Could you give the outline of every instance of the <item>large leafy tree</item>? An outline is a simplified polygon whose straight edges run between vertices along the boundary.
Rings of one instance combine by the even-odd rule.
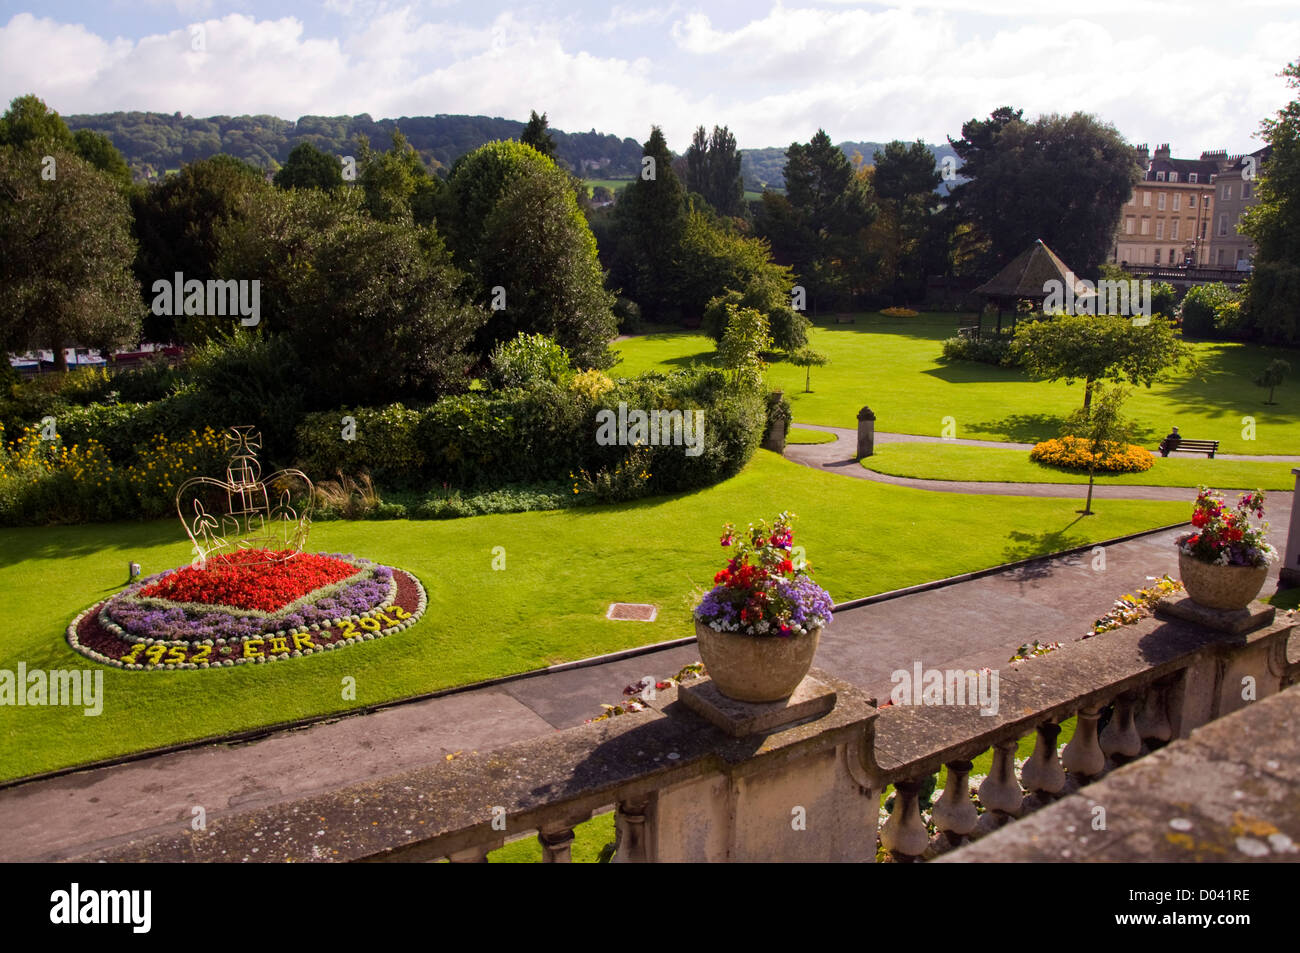
[[[1245,214],[1240,230],[1255,240],[1257,248],[1253,272],[1247,284],[1245,309],[1248,328],[1266,341],[1294,346],[1300,343],[1300,100],[1298,96],[1279,111],[1277,116],[1262,122],[1262,136],[1270,148],[1257,185],[1258,203]],[[1300,88],[1300,61],[1288,65],[1282,73],[1291,89]]]
[[[497,344],[522,332],[548,334],[568,349],[576,365],[601,368],[613,363],[607,344],[618,328],[612,310],[614,298],[605,291],[595,240],[577,202],[569,175],[532,147],[515,141],[499,141],[483,146],[457,164],[448,183],[439,221],[447,226],[450,245],[457,264],[469,274],[477,301],[495,309],[476,339],[475,351],[485,357]]]
[[[871,186],[880,214],[873,227],[884,250],[885,280],[898,292],[901,281],[924,279],[927,267],[934,264],[932,255],[924,255],[926,242],[933,234],[932,216],[940,200],[935,190],[941,179],[930,150],[919,140],[910,144],[895,140],[874,153]]]
[[[124,158],[107,135],[83,128],[73,134],[58,113],[49,109],[44,102],[34,95],[25,95],[12,100],[9,110],[0,119],[0,146],[9,146],[20,149],[43,149],[45,154],[56,148],[72,152],[109,176],[120,189],[127,190],[132,182],[130,170]]]
[[[400,131],[394,130],[389,150],[380,153],[372,149],[366,136],[359,136],[356,143],[360,182],[367,208],[376,219],[388,222],[409,218],[420,224],[429,224],[435,219],[442,181],[429,172],[419,154]]]
[[[685,189],[672,167],[672,156],[661,130],[655,126],[643,147],[643,174],[624,188],[615,207],[614,249],[610,259],[614,283],[638,303],[648,318],[671,319],[680,308],[676,287],[676,253],[686,225]]]
[[[215,265],[219,276],[238,279],[256,276],[261,280],[261,310],[266,333],[288,338],[309,389],[309,402],[319,407],[429,398],[466,389],[472,359],[466,348],[486,318],[485,311],[465,300],[463,274],[453,266],[440,235],[430,226],[419,226],[406,219],[383,223],[367,213],[364,196],[356,190],[272,190],[251,196],[243,213],[221,229],[221,250]]]
[[[786,200],[765,199],[758,231],[770,241],[778,260],[792,265],[812,296],[829,299],[840,297],[852,290],[847,263],[858,255],[863,229],[870,225],[875,213],[864,177],[856,175],[851,162],[822,129],[807,144],[793,143],[788,150],[785,168]]]
[[[342,186],[343,180],[341,164],[338,158],[323,151],[311,143],[303,141],[294,147],[283,166],[275,174],[273,181],[278,188],[315,188],[328,190]]]
[[[129,270],[136,251],[130,233],[130,209],[115,180],[66,148],[46,140],[32,140],[27,147],[0,146],[0,284],[0,350],[11,351],[45,347],[53,350],[58,369],[66,369],[64,347],[79,345],[108,350],[138,340],[142,307],[139,287]]]
[[[735,137],[727,127],[714,126],[711,136],[706,134],[704,127],[699,126],[686,153],[686,188],[691,192],[698,193],[722,216],[741,216],[744,212],[744,189],[741,171],[741,153],[737,150]]]
[[[139,244],[134,273],[147,293],[157,279],[173,280],[176,272],[186,278],[204,281],[215,277],[214,263],[218,253],[218,231],[241,215],[247,201],[271,190],[262,172],[233,157],[222,155],[184,165],[179,173],[132,194],[136,238]],[[180,333],[173,316],[147,314],[144,324],[145,338],[154,341],[174,341]],[[235,276],[248,279],[256,275]]]
[[[963,162],[962,175],[968,179],[953,189],[950,196],[964,219],[972,223],[989,241],[988,271],[999,268],[1038,239],[1048,243],[1077,274],[1095,275],[1111,246],[1122,208],[1142,174],[1131,147],[1113,127],[1083,113],[1042,116],[1030,123],[1021,118],[1021,111],[1002,106],[986,120],[973,119],[962,126],[962,139],[949,141]]]
[[[1065,315],[1042,320],[1022,322],[1017,326],[1012,344],[1014,354],[1033,377],[1048,380],[1083,381],[1085,385],[1082,409],[1086,412],[1090,408],[1094,385],[1101,380],[1123,381],[1149,386],[1167,371],[1192,362],[1192,354],[1173,323],[1161,317],[1152,317],[1148,324],[1136,325],[1131,318],[1118,315]]]

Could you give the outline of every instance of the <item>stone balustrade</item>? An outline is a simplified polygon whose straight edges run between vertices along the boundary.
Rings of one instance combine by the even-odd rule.
[[[876,706],[862,691],[817,669],[789,702],[752,707],[722,699],[708,679],[659,692],[650,708],[482,753],[472,752],[359,785],[211,820],[206,831],[182,829],[94,852],[78,860],[139,861],[481,861],[508,840],[535,834],[546,862],[569,862],[576,824],[613,807],[616,813],[616,862],[693,861],[875,861],[879,845],[891,860],[929,859],[1073,794],[1123,764],[1300,681],[1300,644],[1287,648],[1295,623],[1260,603],[1234,617],[1208,614],[1179,602],[1142,621],[1000,670],[997,712],[983,715],[975,705]],[[948,772],[942,796],[924,811],[929,780],[942,768]],[[991,768],[971,798],[973,761],[991,751]],[[890,784],[896,792],[891,813],[880,825],[880,798]],[[1061,724],[1075,717],[1074,736],[1058,754]],[[1030,756],[1017,766],[1020,741],[1033,738]]]

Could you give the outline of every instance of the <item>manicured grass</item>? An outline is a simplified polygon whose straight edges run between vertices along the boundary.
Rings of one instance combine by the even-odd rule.
[[[823,431],[794,427],[787,433],[787,443],[804,445],[811,444],[820,444],[834,442],[836,438],[834,434]]]
[[[574,827],[574,840],[571,846],[571,858],[574,863],[597,863],[600,855],[606,845],[613,842],[615,837],[615,816],[612,811],[596,816]],[[534,834],[506,844],[488,855],[489,863],[540,863],[542,859],[542,847]]]
[[[0,778],[8,779],[165,745],[370,705],[688,634],[695,590],[707,588],[724,555],[717,542],[722,526],[795,510],[797,542],[805,547],[823,585],[840,601],[1180,521],[1188,515],[1183,503],[1108,501],[1094,517],[1080,518],[1077,501],[935,494],[818,472],[761,450],[741,475],[707,490],[619,505],[436,521],[329,522],[313,527],[311,550],[360,554],[416,573],[430,591],[424,620],[402,633],[328,654],[261,666],[167,672],[104,670],[105,710],[97,718],[63,707],[0,707]],[[93,664],[67,647],[63,632],[76,613],[121,588],[131,559],[149,573],[187,562],[187,546],[175,521],[0,530],[0,669],[80,669]],[[654,623],[614,622],[603,617],[612,601],[654,603],[661,609]],[[341,699],[342,679],[356,678],[356,700]],[[492,569],[496,546],[506,549],[505,570]]]
[[[956,437],[1032,442],[1057,436],[1065,417],[1082,403],[1082,386],[1030,381],[1022,371],[969,362],[940,363],[941,340],[954,335],[960,318],[957,314],[924,313],[912,318],[895,318],[878,314],[854,314],[854,324],[838,324],[823,315],[810,335],[810,346],[830,356],[831,364],[813,369],[813,394],[803,394],[804,369],[780,360],[769,367],[769,384],[784,391],[792,403],[796,422],[854,428],[858,410],[866,404],[877,414],[877,430],[940,436],[950,416]],[[1194,342],[1193,347],[1203,366],[1195,376],[1183,375],[1149,389],[1136,387],[1124,411],[1139,425],[1138,442],[1152,449],[1174,424],[1188,438],[1221,440],[1221,452],[1252,454],[1300,454],[1300,381],[1290,380],[1276,391],[1276,405],[1266,407],[1267,392],[1251,382],[1271,359],[1281,357],[1295,363],[1295,352],[1243,344]],[[613,372],[622,375],[714,362],[713,340],[694,331],[634,338],[615,345],[625,360]],[[1245,417],[1254,417],[1254,440],[1243,434]]]
[[[1087,484],[1088,474],[1047,466],[1031,460],[1027,450],[990,448],[949,443],[876,443],[874,455],[861,461],[864,467],[885,474],[923,479],[964,481]],[[1143,472],[1122,474],[1097,474],[1096,481],[1098,485],[1137,485],[1193,487],[1203,484],[1217,488],[1290,490],[1294,487],[1293,464],[1233,460],[1156,457],[1151,469]]]

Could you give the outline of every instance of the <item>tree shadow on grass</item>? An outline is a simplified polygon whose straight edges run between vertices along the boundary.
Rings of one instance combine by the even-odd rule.
[[[1069,532],[1085,517],[1081,514],[1060,530],[1035,533],[1012,530],[1008,535],[1008,544],[1002,555],[1003,561],[1009,563],[1029,559],[1035,560],[1008,571],[1010,577],[1017,581],[1026,581],[1044,578],[1052,575],[1055,571],[1052,560],[1047,558],[1050,554],[1073,548],[1078,542],[1069,536]],[[1081,507],[1086,489],[1078,498]],[[1066,558],[1077,560],[1078,556]]]
[[[1065,417],[1058,414],[1023,414],[1017,413],[1008,415],[999,420],[979,422],[969,425],[970,429],[978,432],[995,434],[1010,442],[1033,443],[1059,436],[1061,429],[1065,422]]]
[[[1014,368],[1008,368],[971,361],[949,361],[925,370],[924,374],[936,377],[949,383],[1028,383],[1029,379],[1024,372]]]

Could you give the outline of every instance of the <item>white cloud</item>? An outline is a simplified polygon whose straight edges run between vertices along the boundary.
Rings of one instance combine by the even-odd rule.
[[[820,125],[837,140],[902,138],[940,141],[966,121],[1007,103],[1037,113],[1085,110],[1113,123],[1133,141],[1171,141],[1182,155],[1220,147],[1237,151],[1255,147],[1249,135],[1290,96],[1276,73],[1300,48],[1300,26],[1281,13],[1244,18],[1235,32],[1184,14],[1145,28],[1130,16],[977,16],[955,0],[894,0],[863,9],[843,5],[800,8],[776,5],[745,20],[721,20],[673,6],[616,6],[603,22],[458,7],[455,11],[375,0],[329,0],[348,25],[342,34],[313,32],[297,17],[266,20],[234,13],[202,20],[207,49],[194,52],[188,27],[131,39],[101,37],[85,27],[23,13],[0,27],[0,94],[6,99],[33,91],[63,113],[137,109],[210,115],[267,112],[285,117],[366,112],[377,117],[459,112],[525,118],[530,108],[547,112],[553,127],[575,131],[594,129],[644,139],[652,123],[662,125],[671,145],[682,150],[696,125],[729,124],[744,149],[806,140]],[[1145,13],[1170,8],[1164,0],[1101,0],[1105,4]],[[634,34],[639,52],[619,56],[604,47]],[[1000,10],[1018,10],[1034,0],[1012,0]],[[1267,13],[1271,0],[1254,0],[1252,7]]]

